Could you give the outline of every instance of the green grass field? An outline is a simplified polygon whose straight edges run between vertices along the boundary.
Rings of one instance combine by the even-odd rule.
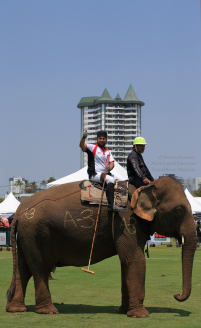
[[[70,267],[58,268],[53,276],[55,279],[50,281],[50,288],[53,302],[59,310],[59,315],[39,315],[34,312],[34,304],[35,306],[33,279],[30,280],[27,291],[26,302],[29,311],[25,313],[8,313],[5,311],[6,303],[6,292],[10,284],[12,273],[12,256],[11,252],[5,251],[0,252],[0,327],[25,327],[35,328],[58,327],[119,327],[180,328],[192,328],[201,326],[201,311],[200,307],[201,293],[201,247],[196,250],[193,272],[192,287],[192,292],[190,298],[181,304],[174,299],[173,294],[182,293],[181,264],[181,248],[176,248],[174,243],[172,249],[162,245],[153,248],[149,248],[150,258],[146,260],[147,265],[145,306],[151,314],[150,318],[134,319],[117,313],[121,298],[120,273],[120,266],[118,257],[116,256],[95,265],[91,266],[91,270],[95,271],[95,275],[85,273],[79,268]]]

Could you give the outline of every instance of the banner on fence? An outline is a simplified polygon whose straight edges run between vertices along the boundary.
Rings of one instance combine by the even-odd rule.
[[[2,246],[6,245],[6,233],[4,232],[0,232],[0,245]]]
[[[151,243],[153,243],[157,245],[157,244],[166,243],[170,243],[170,237],[168,237],[161,235],[157,233],[153,233],[155,234],[151,236]]]

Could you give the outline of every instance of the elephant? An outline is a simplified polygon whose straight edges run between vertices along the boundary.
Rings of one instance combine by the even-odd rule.
[[[10,312],[27,311],[24,301],[28,280],[33,276],[35,288],[35,296],[36,302],[35,311],[42,314],[59,313],[52,302],[48,284],[48,277],[53,267],[72,266],[80,267],[87,266],[89,257],[98,207],[97,204],[91,205],[80,201],[80,182],[74,182],[54,187],[40,192],[23,201],[18,208],[13,221],[11,235],[13,258],[13,274],[11,283],[7,293],[7,302],[6,311]],[[115,255],[119,256],[121,268],[121,280],[122,298],[119,313],[125,314],[129,317],[146,317],[151,316],[143,305],[145,294],[145,274],[146,268],[144,250],[146,243],[155,232],[168,237],[175,237],[182,246],[182,273],[183,289],[182,294],[173,295],[177,301],[185,301],[190,295],[194,253],[196,248],[196,231],[191,209],[180,182],[170,177],[161,177],[147,185],[139,188],[132,195],[132,200],[128,202],[127,207],[122,211],[110,213],[106,206],[102,206],[97,228],[91,264],[93,264]],[[130,194],[134,189],[129,185]]]

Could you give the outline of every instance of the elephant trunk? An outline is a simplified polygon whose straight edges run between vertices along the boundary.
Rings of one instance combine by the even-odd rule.
[[[186,300],[190,296],[192,283],[192,272],[194,255],[196,248],[196,234],[194,222],[193,221],[191,233],[188,230],[188,234],[184,235],[184,243],[182,246],[182,288],[183,290],[181,295],[179,294],[174,295],[174,298],[178,301],[182,302]]]

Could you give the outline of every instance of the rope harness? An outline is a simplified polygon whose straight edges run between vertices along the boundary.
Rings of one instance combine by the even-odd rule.
[[[31,206],[24,211],[22,213],[18,214],[18,218],[23,214],[40,203],[44,201],[52,200],[56,200],[64,198],[76,193],[81,191],[81,189],[80,189],[78,190],[77,190],[68,194],[58,197],[53,198],[49,198],[43,199]]]

